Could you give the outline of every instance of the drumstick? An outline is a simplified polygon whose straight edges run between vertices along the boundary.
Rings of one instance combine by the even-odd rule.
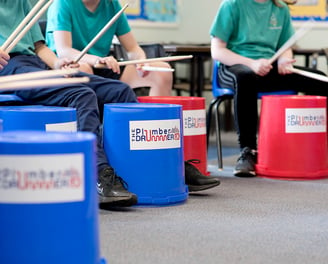
[[[82,83],[89,82],[89,78],[87,77],[79,77],[77,78],[57,78],[43,79],[37,80],[19,81],[0,83],[0,91],[22,90],[36,88],[46,88],[58,85],[74,84],[78,83]]]
[[[327,77],[323,75],[317,74],[315,73],[302,70],[291,67],[289,68],[288,69],[294,73],[305,76],[311,78],[321,81],[326,82],[328,82],[328,77]]]
[[[142,66],[142,70],[147,71],[152,71],[167,72],[174,72],[174,69],[173,68],[161,67],[146,66]]]
[[[4,76],[0,77],[0,84],[11,82],[27,80],[38,79],[42,79],[46,78],[59,76],[70,75],[78,73],[79,71],[78,69],[70,68],[69,69],[55,70],[46,70],[35,72],[28,73],[14,74],[15,75]]]
[[[50,0],[49,2],[45,4],[33,18],[26,26],[16,37],[5,50],[7,53],[11,53],[10,52],[15,46],[24,36],[28,31],[39,19],[52,3],[53,1],[54,0]]]
[[[194,56],[192,55],[183,55],[179,56],[173,56],[163,57],[144,59],[136,60],[124,61],[118,62],[119,66],[122,66],[134,64],[139,64],[152,62],[167,61],[174,61],[179,60],[190,59]],[[93,66],[96,68],[105,68],[107,67],[106,64],[100,63],[98,63]]]
[[[280,47],[280,49],[269,59],[271,65],[275,60],[277,60],[279,56],[280,56],[287,50],[291,47],[308,32],[313,26],[313,20],[309,20],[308,22],[304,23],[302,27],[298,30],[295,33],[295,34],[290,37],[284,45]]]
[[[13,32],[3,44],[1,47],[2,50],[6,50],[8,46],[13,40],[17,35],[23,28],[34,15],[41,7],[44,4],[45,0],[39,0],[38,2],[31,10],[28,14],[21,22]]]
[[[74,63],[77,63],[89,50],[102,36],[115,22],[128,6],[128,4],[125,4],[121,10],[105,25],[102,29],[87,46],[83,49],[79,55],[75,58]]]

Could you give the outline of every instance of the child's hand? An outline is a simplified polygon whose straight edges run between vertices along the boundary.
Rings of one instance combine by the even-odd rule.
[[[140,77],[144,77],[148,75],[149,73],[149,71],[147,71],[143,70],[143,66],[149,66],[149,64],[137,64],[136,67],[137,72]]]
[[[77,63],[75,63],[71,60],[64,58],[58,58],[55,64],[55,67],[53,68],[58,69],[74,68],[78,68],[81,66]]]
[[[264,76],[268,74],[272,68],[272,66],[269,60],[267,59],[256,59],[258,60],[254,60],[251,66],[251,69],[257,74],[261,76]]]
[[[278,61],[278,70],[279,74],[285,75],[286,74],[290,74],[293,72],[289,69],[293,67],[293,63],[297,62],[296,61],[295,59],[286,57],[280,57]]]
[[[5,66],[7,65],[10,58],[9,54],[6,52],[0,49],[0,69],[1,71],[4,67]]]
[[[120,73],[120,67],[117,61],[113,56],[109,56],[109,57],[100,58],[98,61],[98,63],[100,63],[104,64],[115,73],[121,74]]]

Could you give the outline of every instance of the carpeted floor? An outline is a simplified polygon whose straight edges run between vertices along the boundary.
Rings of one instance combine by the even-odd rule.
[[[232,172],[238,152],[234,133],[222,137],[225,143],[224,152],[224,171],[218,171],[215,150],[211,146],[209,154],[208,168],[212,175],[220,177],[221,185],[211,190],[190,194],[186,202],[175,206],[155,207],[137,207],[108,211],[100,210],[100,245],[101,255],[111,264],[213,264],[221,263],[264,264],[296,263],[320,264],[328,263],[328,180],[292,181],[260,178],[260,177],[246,179],[233,177]]]

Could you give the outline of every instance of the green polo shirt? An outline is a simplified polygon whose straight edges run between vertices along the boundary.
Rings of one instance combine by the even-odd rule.
[[[294,30],[292,26],[289,10],[287,5],[281,1],[281,7],[274,5],[271,0],[261,3],[251,0],[223,0],[214,20],[210,30],[210,35],[217,37],[227,43],[227,48],[240,55],[254,59],[265,58],[271,58],[282,45],[294,34]]]
[[[50,7],[47,14],[47,27],[46,38],[47,44],[52,50],[56,52],[53,35],[53,31],[69,31],[72,35],[72,47],[81,51],[88,45],[118,11],[122,8],[118,0],[101,0],[95,12],[90,12],[84,5],[81,0],[55,0],[53,4]],[[107,56],[110,50],[110,49],[114,35],[119,36],[127,33],[131,30],[124,12],[118,19],[92,47],[88,53],[102,57]]]

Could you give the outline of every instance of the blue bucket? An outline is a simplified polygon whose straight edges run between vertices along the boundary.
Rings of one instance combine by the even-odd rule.
[[[104,137],[104,148],[108,159],[111,165],[119,176],[123,178],[128,184],[128,190],[134,193],[138,196],[138,205],[168,205],[182,202],[186,200],[188,196],[188,189],[185,184],[184,173],[182,117],[182,106],[171,104],[132,103],[116,104],[106,104],[104,107],[104,125],[103,129]]]
[[[61,132],[23,131],[0,132],[0,263],[17,264],[25,263],[42,264],[70,264],[74,263],[85,264],[99,264],[105,262],[99,256],[98,211],[98,198],[96,190],[96,138],[92,133],[86,132],[69,133]]]
[[[54,131],[60,131],[75,132],[77,131],[76,112],[76,108],[64,107],[49,106],[35,105],[30,105],[28,106],[4,106],[0,107],[0,117],[3,121],[3,131],[20,130],[31,130]]]

